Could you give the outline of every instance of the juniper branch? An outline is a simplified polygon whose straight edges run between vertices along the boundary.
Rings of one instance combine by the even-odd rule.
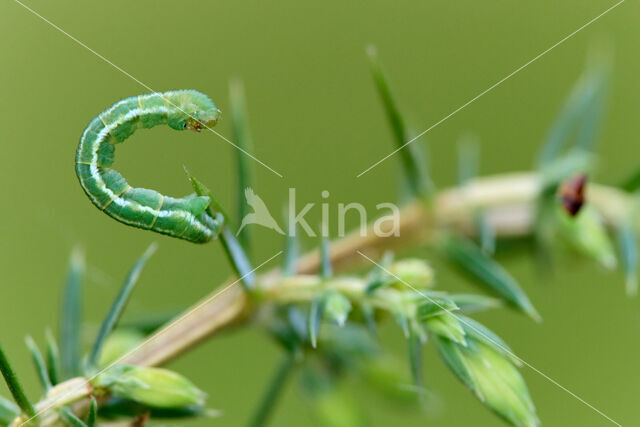
[[[533,173],[515,173],[475,179],[464,186],[441,191],[436,196],[431,205],[415,202],[404,207],[400,214],[400,237],[381,237],[370,231],[363,237],[357,232],[331,243],[331,263],[338,272],[363,262],[357,250],[375,258],[391,248],[407,249],[420,244],[428,244],[437,234],[439,230],[452,228],[469,235],[475,234],[475,222],[473,214],[479,207],[485,212],[487,220],[495,230],[497,237],[516,237],[530,235],[534,227],[536,204],[541,188],[540,175]],[[126,357],[123,362],[140,365],[155,366],[164,364],[213,334],[226,330],[239,323],[247,320],[257,307],[240,286],[232,286],[214,298],[215,292],[189,310],[176,322],[172,322],[152,335],[134,352]],[[608,225],[616,225],[623,221],[632,203],[632,196],[618,189],[591,183],[586,197],[600,212]],[[297,274],[317,274],[321,266],[320,251],[314,251],[302,257],[297,264]],[[280,269],[273,269],[259,276],[257,282],[261,288],[269,288],[271,293],[280,285],[282,276]]]

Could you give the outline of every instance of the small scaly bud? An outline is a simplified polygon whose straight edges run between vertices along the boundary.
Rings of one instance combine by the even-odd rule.
[[[345,324],[352,307],[350,301],[343,295],[337,292],[331,292],[326,296],[324,308],[324,313],[325,317],[334,322],[339,326],[343,326]]]
[[[485,403],[499,415],[516,425],[527,426],[537,426],[539,422],[535,413],[535,408],[523,379],[515,366],[503,355],[490,346],[478,342],[477,351],[470,350],[465,360],[476,385],[476,392]]]
[[[409,285],[418,289],[423,289],[432,287],[434,283],[434,272],[427,262],[419,259],[411,258],[395,262],[389,267],[389,271],[401,282],[402,286]]]
[[[467,345],[463,346],[445,337],[438,337],[436,341],[439,353],[447,365],[465,385],[469,387],[480,400],[489,408],[513,425],[525,427],[537,427],[539,423],[534,406],[525,383],[517,369],[508,356],[491,344],[467,336]]]
[[[206,395],[186,378],[172,371],[158,368],[142,367],[130,365],[117,365],[97,377],[92,383],[96,389],[103,388],[105,392],[121,398],[128,399],[156,408],[181,408],[193,406],[204,406]]]

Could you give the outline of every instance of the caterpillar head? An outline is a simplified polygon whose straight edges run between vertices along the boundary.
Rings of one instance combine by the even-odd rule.
[[[214,106],[214,109],[201,110],[197,110],[193,113],[188,116],[185,120],[184,128],[192,130],[199,131],[204,128],[208,128],[214,126],[217,122],[222,112]]]
[[[176,129],[188,129],[198,131],[202,129],[214,126],[220,118],[221,112],[209,97],[201,93],[194,90],[186,90],[174,92],[171,100],[176,106],[173,120],[169,119],[169,125]]]

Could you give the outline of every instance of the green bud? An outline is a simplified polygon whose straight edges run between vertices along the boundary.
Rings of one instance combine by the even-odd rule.
[[[103,389],[108,393],[121,398],[133,400],[148,406],[159,408],[181,408],[193,406],[204,406],[206,395],[186,378],[172,371],[158,368],[142,367],[130,365],[117,365],[97,377],[93,382],[94,387]]]
[[[508,356],[498,350],[493,346],[466,335],[467,346],[463,346],[445,337],[439,337],[435,340],[437,344],[439,354],[450,369],[466,386],[470,388],[485,405],[510,423],[517,426],[535,427],[539,425],[534,406],[525,383],[518,371]]]
[[[341,326],[345,324],[352,307],[350,301],[343,295],[337,292],[331,292],[325,297],[324,306],[324,315],[330,320]]]
[[[466,362],[475,383],[476,393],[488,406],[501,416],[516,425],[531,426],[538,426],[538,420],[535,414],[535,408],[523,379],[514,365],[504,356],[488,345],[478,342],[476,349],[466,351],[467,355]]]
[[[419,259],[404,259],[394,263],[389,267],[389,271],[400,280],[402,286],[406,286],[406,284],[418,289],[432,288],[434,282],[434,272],[427,262]]]
[[[578,251],[586,256],[596,259],[605,267],[609,269],[615,268],[617,263],[614,247],[609,237],[599,213],[591,205],[585,205],[575,217],[572,217],[562,210],[558,208],[558,221],[560,230],[572,246]]]
[[[135,329],[117,329],[111,333],[104,344],[100,355],[99,362],[99,367],[105,367],[117,360],[122,356],[140,344],[144,340],[145,335]]]

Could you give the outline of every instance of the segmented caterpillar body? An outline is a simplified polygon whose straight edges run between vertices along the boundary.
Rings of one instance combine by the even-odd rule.
[[[191,195],[181,198],[173,198],[149,189],[131,187],[119,172],[111,168],[114,161],[115,145],[124,141],[133,134],[138,127],[149,128],[164,124],[175,130],[189,129],[198,131],[203,127],[215,126],[221,112],[206,95],[193,90],[181,90],[162,93],[155,93],[123,99],[93,119],[82,134],[76,154],[76,173],[82,187],[94,205],[115,219],[126,224],[198,243],[207,242],[217,235],[221,226],[222,217],[213,218],[206,213],[210,201],[208,197]]]

